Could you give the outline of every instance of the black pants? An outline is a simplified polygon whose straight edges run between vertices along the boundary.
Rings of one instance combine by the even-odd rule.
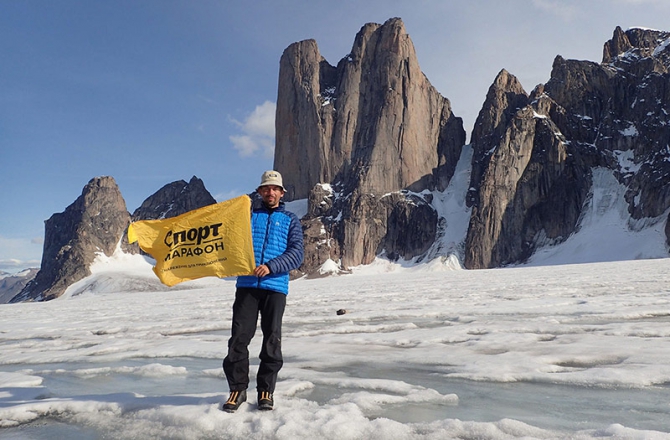
[[[223,369],[231,391],[239,391],[247,389],[249,384],[249,354],[248,347],[255,333],[259,311],[261,318],[261,328],[263,335],[262,348],[260,354],[260,364],[257,376],[257,391],[266,391],[274,393],[278,373],[283,365],[283,361],[281,349],[281,333],[282,319],[286,303],[286,295],[268,290],[251,288],[237,288],[233,309],[231,336],[228,343],[228,353],[223,362]]]

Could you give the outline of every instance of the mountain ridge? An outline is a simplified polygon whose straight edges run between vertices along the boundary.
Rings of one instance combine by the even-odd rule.
[[[618,181],[627,186],[626,196],[633,223],[645,217],[652,223],[670,212],[670,187],[668,113],[662,102],[670,102],[670,98],[652,100],[657,94],[668,94],[669,36],[667,32],[636,29],[624,32],[618,26],[603,50],[603,63],[555,58],[550,80],[527,93],[514,75],[502,69],[491,86],[472,133],[473,152],[471,182],[466,201],[473,212],[460,260],[469,269],[497,267],[526,261],[547,240],[560,244],[576,231],[592,186],[593,170],[601,166],[613,170]],[[434,90],[423,74],[408,75],[397,65],[418,65],[412,51],[401,53],[399,41],[410,41],[399,18],[393,18],[382,24],[367,24],[357,34],[352,52],[328,70],[328,76],[314,74],[327,63],[319,54],[315,40],[295,43],[281,56],[292,60],[304,52],[291,50],[308,43],[311,56],[281,63],[275,167],[284,174],[288,187],[299,186],[301,195],[307,191],[301,170],[309,166],[310,157],[328,158],[332,152],[344,151],[332,127],[345,126],[349,141],[341,173],[307,183],[315,185],[309,194],[309,215],[304,221],[308,246],[308,272],[331,259],[342,269],[368,263],[381,252],[391,258],[422,259],[436,236],[434,226],[438,219],[430,209],[431,197],[416,195],[422,191],[447,188],[465,138],[453,133],[423,142],[418,157],[438,157],[439,165],[405,172],[397,163],[412,164],[405,153],[417,150],[406,143],[396,147],[395,124],[401,115],[424,113],[409,111],[411,103],[420,102],[426,90]],[[304,99],[283,111],[281,96],[317,96],[328,89],[327,115],[313,121],[308,118],[323,111],[325,101]],[[367,63],[363,55],[380,46],[399,55],[400,64]],[[366,89],[362,70],[382,84],[384,90]],[[305,125],[310,137],[300,137],[299,123],[287,124],[283,113]],[[405,231],[429,231],[400,239],[396,224],[402,225]],[[367,137],[357,138],[355,121],[373,121],[362,127]],[[388,98],[402,84],[402,103]],[[380,130],[378,112],[385,111],[388,127]],[[356,162],[355,148],[362,148],[368,161]],[[452,137],[451,149],[442,149],[440,139]],[[425,126],[439,118],[439,112],[432,110]],[[384,76],[389,64],[395,66],[393,78]],[[404,175],[423,175],[413,182],[402,180]],[[370,132],[387,134],[378,138],[370,137]],[[461,120],[450,113],[451,120]],[[625,159],[627,166],[617,166]],[[350,102],[360,103],[352,109]]]
[[[599,229],[619,238],[629,249],[611,247],[625,259],[669,257],[670,235],[670,32],[634,28],[624,32],[619,26],[604,45],[602,63],[554,58],[550,80],[527,93],[514,75],[502,68],[488,91],[467,146],[461,119],[452,113],[448,99],[439,94],[419,69],[413,46],[400,18],[393,18],[382,24],[366,23],[357,34],[351,52],[332,67],[320,54],[315,40],[306,40],[290,45],[281,56],[276,125],[275,168],[283,173],[288,200],[307,200],[303,222],[306,252],[301,274],[339,273],[371,263],[381,256],[392,261],[418,263],[441,261],[453,268],[455,261],[469,270],[524,264],[541,264],[553,252],[563,251],[562,262],[592,262],[590,250],[573,238],[588,230],[594,245],[609,248],[610,243],[595,234]],[[152,215],[165,215],[186,181],[165,185],[145,206]],[[201,180],[190,179],[196,192],[188,197],[188,211],[213,200]],[[14,300],[52,299],[35,290],[29,294],[28,285]],[[53,276],[61,292],[73,281]],[[55,246],[53,240],[45,240],[45,246],[64,253],[67,245]],[[638,248],[634,237],[648,244],[648,249]],[[43,271],[48,272],[50,260],[43,258]]]

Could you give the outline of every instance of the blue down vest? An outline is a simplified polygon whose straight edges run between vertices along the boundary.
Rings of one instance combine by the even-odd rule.
[[[251,223],[255,261],[256,265],[266,264],[270,269],[271,273],[265,277],[259,278],[255,276],[238,276],[237,281],[237,287],[265,289],[288,294],[289,271],[299,268],[302,263],[304,254],[303,245],[303,233],[301,225],[296,215],[286,210],[283,202],[273,210],[268,210],[260,199],[256,199],[252,210]]]

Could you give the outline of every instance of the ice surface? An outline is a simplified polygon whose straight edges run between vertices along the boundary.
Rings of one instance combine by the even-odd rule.
[[[45,303],[0,305],[0,437],[7,438],[91,438],[321,438],[330,439],[482,438],[487,439],[542,438],[591,438],[646,439],[670,438],[670,406],[667,385],[670,381],[670,259],[465,271],[443,261],[409,268],[382,262],[356,270],[354,274],[292,282],[284,324],[284,365],[276,391],[276,409],[269,413],[255,410],[255,395],[234,415],[218,410],[228,391],[220,367],[229,335],[234,282],[209,278],[182,284],[181,290],[127,291],[126,277],[151,279],[150,264],[138,256],[98,261],[93,275],[76,287],[78,293]],[[252,343],[252,373],[256,372],[259,336]],[[337,316],[337,309],[347,309],[346,315]]]

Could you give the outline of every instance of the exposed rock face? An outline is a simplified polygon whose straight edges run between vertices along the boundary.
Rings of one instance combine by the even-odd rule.
[[[403,192],[394,192],[382,198],[382,203],[386,208],[386,213],[387,222],[384,235],[377,249],[386,251],[386,256],[393,261],[399,258],[409,260],[416,256],[424,254],[431,246],[436,238],[438,222],[438,215],[430,204],[430,198]]]
[[[344,163],[343,157],[349,153],[343,152],[335,146],[329,146],[333,131],[334,109],[330,103],[334,97],[337,81],[337,71],[321,57],[315,40],[306,40],[291,45],[284,52],[280,60],[279,86],[275,124],[276,130],[276,140],[274,168],[282,173],[286,190],[285,201],[306,198],[312,187],[319,182],[331,182],[339,169],[337,165],[330,162]]]
[[[437,233],[438,217],[436,212],[430,204],[430,195],[425,196],[407,191],[397,191],[380,197],[373,194],[363,193],[356,190],[345,197],[332,191],[328,185],[317,184],[310,194],[309,201],[310,210],[302,220],[305,237],[305,260],[301,269],[306,273],[312,273],[328,259],[338,262],[343,269],[358,265],[371,263],[377,255],[383,254],[393,260],[403,258],[408,260],[426,252],[435,241]]]
[[[546,92],[565,110],[566,118],[557,120],[560,129],[575,145],[582,155],[593,157],[592,164],[605,166],[615,171],[620,182],[628,187],[626,198],[629,204],[629,211],[634,219],[654,218],[664,213],[670,206],[670,152],[668,148],[670,139],[670,32],[634,29],[623,32],[618,26],[611,41],[605,44],[602,64],[563,60],[560,56],[555,60],[550,81],[546,84]]]
[[[471,179],[474,184],[480,182],[495,148],[499,143],[517,111],[525,107],[529,103],[529,98],[517,78],[503,69],[498,75],[489,90],[482,108],[475,124],[471,138],[471,143],[473,150],[472,172]],[[478,196],[478,185],[471,186],[468,196],[468,204],[472,205]]]
[[[451,176],[465,138],[461,120],[452,114],[449,101],[437,92],[420,70],[413,45],[400,18],[389,19],[384,25],[366,24],[357,35],[351,53],[333,67],[322,58],[314,39],[291,44],[281,57],[276,125],[275,168],[285,176],[288,200],[306,198],[316,183],[342,182],[365,193],[381,194],[406,188],[418,191],[428,188],[445,187]]]
[[[591,185],[591,168],[604,167],[613,170],[618,180],[628,188],[626,195],[632,219],[667,221],[662,215],[670,208],[670,125],[668,115],[670,111],[670,49],[670,33],[637,29],[625,32],[617,28],[612,39],[604,45],[603,64],[584,61],[566,60],[559,56],[555,59],[550,81],[544,86],[538,86],[529,99],[517,81],[504,70],[500,73],[489,91],[472,136],[474,154],[470,199],[473,209],[466,244],[465,267],[470,268],[495,267],[524,260],[532,254],[538,242],[549,240],[555,243],[565,240],[575,230]]]
[[[366,24],[357,35],[351,53],[333,67],[320,55],[315,41],[307,40],[290,45],[281,56],[276,121],[275,168],[283,174],[288,200],[308,198],[310,214],[304,222],[310,242],[319,243],[318,249],[307,249],[306,268],[321,263],[326,254],[345,267],[368,263],[384,248],[389,255],[412,257],[432,239],[437,216],[426,202],[413,204],[404,193],[383,198],[385,194],[405,190],[444,189],[453,175],[465,138],[461,120],[452,114],[449,101],[437,92],[420,70],[412,42],[400,19],[394,18],[383,24]],[[421,233],[416,237],[400,236],[396,220]],[[339,196],[323,198],[321,183],[330,184]],[[393,204],[404,205],[396,209]]]
[[[44,301],[56,298],[64,293],[68,286],[90,275],[90,266],[97,252],[102,252],[109,257],[113,254],[119,241],[130,222],[130,216],[116,183],[112,177],[98,177],[91,180],[84,188],[81,195],[64,212],[55,214],[45,222],[45,237],[41,268],[36,277],[10,302],[30,301],[28,300]]]
[[[340,256],[342,265],[345,268],[372,262],[376,256],[385,252],[388,257],[394,260],[399,257],[410,259],[425,252],[435,240],[437,228],[437,215],[433,208],[421,197],[413,193],[396,192],[380,197],[355,191],[351,194],[352,204],[344,202],[340,216],[342,220],[332,225],[333,234],[344,251]]]
[[[566,140],[551,119],[546,116],[556,104],[538,88],[528,100],[517,80],[503,70],[490,89],[484,106],[478,118],[472,141],[474,155],[470,202],[474,204],[466,242],[465,266],[469,268],[481,268],[496,267],[529,258],[539,237],[560,241],[574,231],[590,186],[586,168],[570,154]]]
[[[180,215],[192,210],[216,203],[216,201],[205,187],[203,181],[195,176],[193,176],[188,183],[183,180],[173,182],[164,186],[144,201],[132,214],[132,221],[145,220],[161,219],[173,217]]]
[[[305,254],[304,260],[301,270],[307,274],[311,274],[329,259],[337,262],[341,253],[339,243],[333,237],[332,225],[338,221],[327,214],[332,211],[334,201],[337,197],[333,192],[330,185],[316,184],[309,195],[308,206],[308,213],[301,221],[303,227]]]

